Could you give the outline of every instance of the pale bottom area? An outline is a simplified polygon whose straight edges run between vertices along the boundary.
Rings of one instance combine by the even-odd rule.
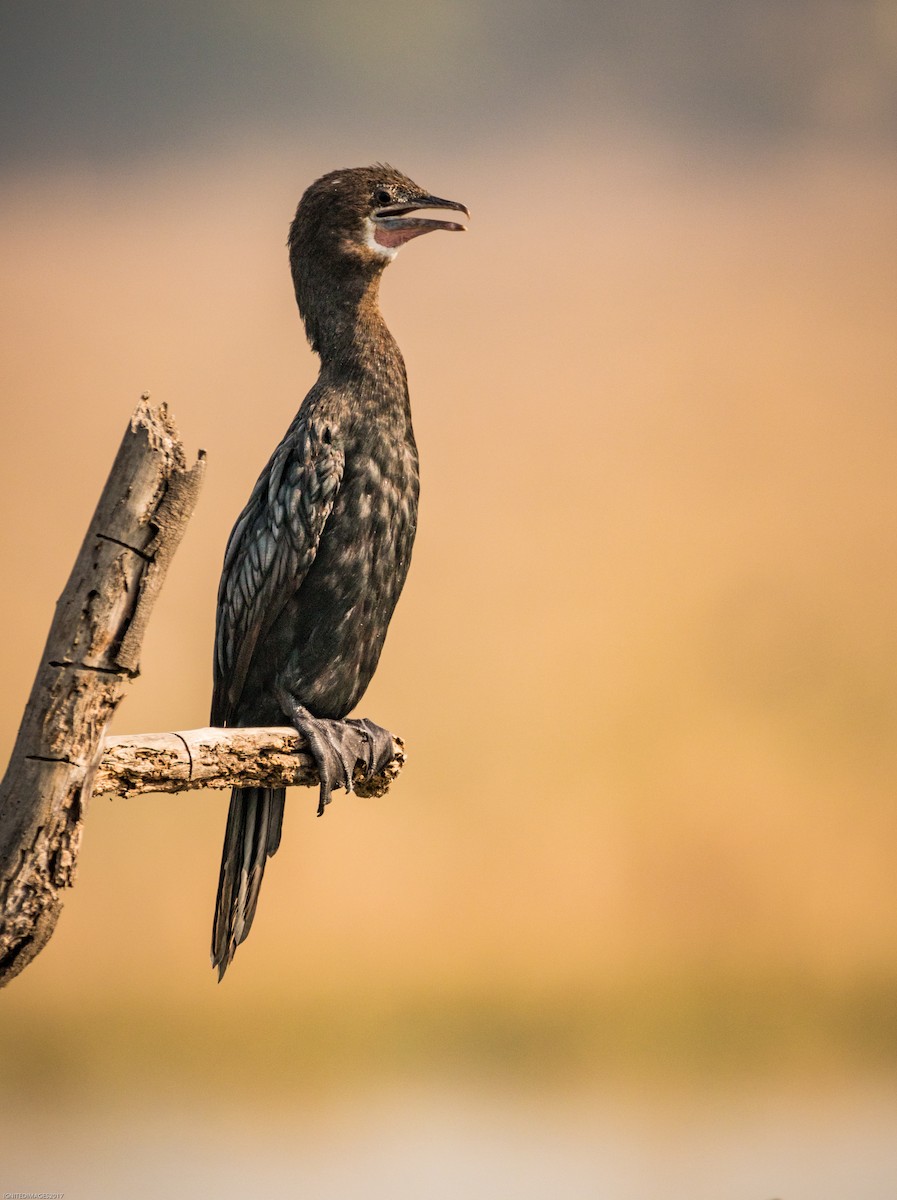
[[[221,1097],[198,1102],[145,1096],[138,1105],[122,1095],[119,1109],[7,1111],[3,1123],[0,1193],[64,1193],[67,1200],[137,1200],[167,1196],[232,1198],[282,1195],[321,1200],[450,1200],[498,1200],[585,1200],[893,1200],[897,1193],[897,1090],[872,1089],[791,1094],[755,1086],[701,1096],[669,1094],[647,1098],[591,1093],[574,1096],[488,1095],[478,1090],[393,1087],[315,1106],[271,1103],[266,1116],[237,1095],[229,1108]]]

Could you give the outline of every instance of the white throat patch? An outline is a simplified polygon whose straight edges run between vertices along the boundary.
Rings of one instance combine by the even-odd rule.
[[[365,217],[365,243],[366,247],[379,256],[391,261],[398,252],[399,247],[388,247],[381,244],[376,240],[376,226],[370,217]]]

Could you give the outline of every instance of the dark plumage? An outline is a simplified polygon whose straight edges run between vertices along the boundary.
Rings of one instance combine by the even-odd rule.
[[[359,758],[372,773],[392,757],[392,735],[371,722],[343,720],[365,691],[374,672],[409,565],[417,521],[418,465],[403,358],[380,314],[377,297],[381,272],[405,241],[435,229],[461,230],[464,226],[415,216],[420,208],[449,208],[468,213],[463,205],[433,197],[390,166],[333,171],[309,187],[300,202],[287,240],[296,298],[311,344],[322,360],[319,377],[261,475],[230,536],[219,589],[211,723],[220,726],[293,724],[307,739],[321,775],[319,814],[337,785],[351,791],[353,770]],[[284,789],[233,789],[227,824],[212,939],[212,961],[221,978],[252,923],[266,860],[278,848],[284,805]]]

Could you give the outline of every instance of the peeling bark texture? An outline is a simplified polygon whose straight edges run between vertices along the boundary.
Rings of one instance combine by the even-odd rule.
[[[59,601],[6,775],[0,787],[0,986],[19,973],[39,952],[51,936],[62,905],[62,891],[73,884],[82,825],[107,724],[131,679],[137,676],[141,644],[150,612],[196,502],[205,464],[203,452],[189,468],[176,429],[164,406],[152,408],[144,395],[132,417],[70,577]]]
[[[269,728],[208,728],[179,732],[114,736],[105,739],[103,753],[94,781],[94,794],[127,797],[147,792],[173,793],[196,788],[317,786],[318,774],[302,736],[290,728]],[[360,765],[356,768],[355,792],[362,797],[383,796],[404,765],[404,745],[397,737],[394,743],[394,758],[381,773],[365,781]]]

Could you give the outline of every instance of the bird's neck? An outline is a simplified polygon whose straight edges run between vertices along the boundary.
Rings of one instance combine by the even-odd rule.
[[[313,288],[296,287],[297,300],[312,348],[319,354],[325,367],[354,373],[382,372],[385,362],[394,358],[400,363],[402,358],[397,345],[388,329],[379,308],[380,271],[374,272],[348,274],[330,283],[339,285]]]

